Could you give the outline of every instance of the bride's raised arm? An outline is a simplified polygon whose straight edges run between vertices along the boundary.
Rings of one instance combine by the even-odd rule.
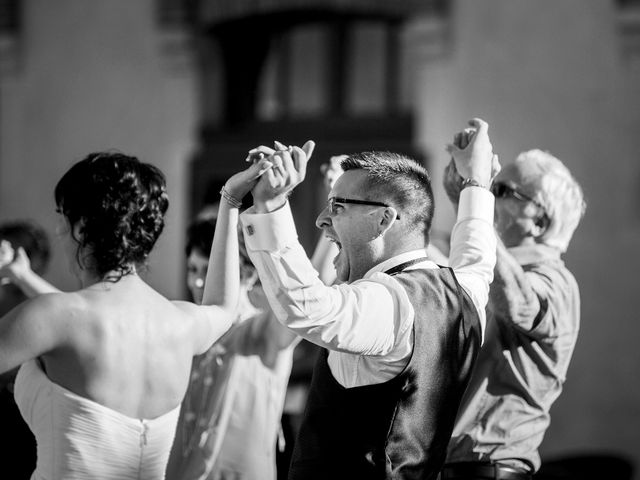
[[[253,164],[247,169],[232,176],[226,183],[221,192],[221,198],[205,284],[201,309],[207,312],[206,317],[198,335],[199,343],[197,347],[198,353],[203,353],[230,328],[236,314],[240,286],[238,232],[238,217],[243,198],[253,187],[262,174],[272,167],[270,160],[263,159]]]

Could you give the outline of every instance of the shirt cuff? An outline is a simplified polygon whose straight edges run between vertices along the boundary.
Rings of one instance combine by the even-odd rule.
[[[296,242],[298,238],[296,228],[288,201],[280,208],[272,212],[262,214],[258,213],[254,213],[254,206],[248,209],[240,215],[245,244],[248,250],[255,251],[278,251]]]
[[[471,218],[481,219],[493,224],[494,216],[494,210],[495,198],[491,192],[485,188],[472,186],[463,189],[460,194],[458,210],[457,222]]]

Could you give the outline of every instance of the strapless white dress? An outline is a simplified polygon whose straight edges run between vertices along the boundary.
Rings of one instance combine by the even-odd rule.
[[[149,480],[164,479],[167,462],[174,436],[180,407],[152,420],[132,418],[73,393],[51,381],[41,369],[38,363],[34,360],[26,363],[21,367],[15,382],[15,400],[26,422],[33,432],[37,442],[37,465],[31,480],[74,480],[78,479]]]

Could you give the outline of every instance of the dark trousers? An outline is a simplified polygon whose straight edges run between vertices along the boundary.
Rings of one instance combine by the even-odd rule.
[[[532,476],[530,472],[520,468],[487,462],[461,462],[457,463],[446,464],[440,474],[440,480],[531,480]]]
[[[35,469],[36,463],[36,444],[34,436],[22,418],[14,399],[13,391],[3,387],[0,391],[0,453],[1,477],[13,480],[28,480]]]

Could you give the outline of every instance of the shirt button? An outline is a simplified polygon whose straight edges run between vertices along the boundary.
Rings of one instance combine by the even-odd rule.
[[[246,227],[246,231],[248,235],[253,235],[254,233],[254,229],[252,225],[247,225]]]

